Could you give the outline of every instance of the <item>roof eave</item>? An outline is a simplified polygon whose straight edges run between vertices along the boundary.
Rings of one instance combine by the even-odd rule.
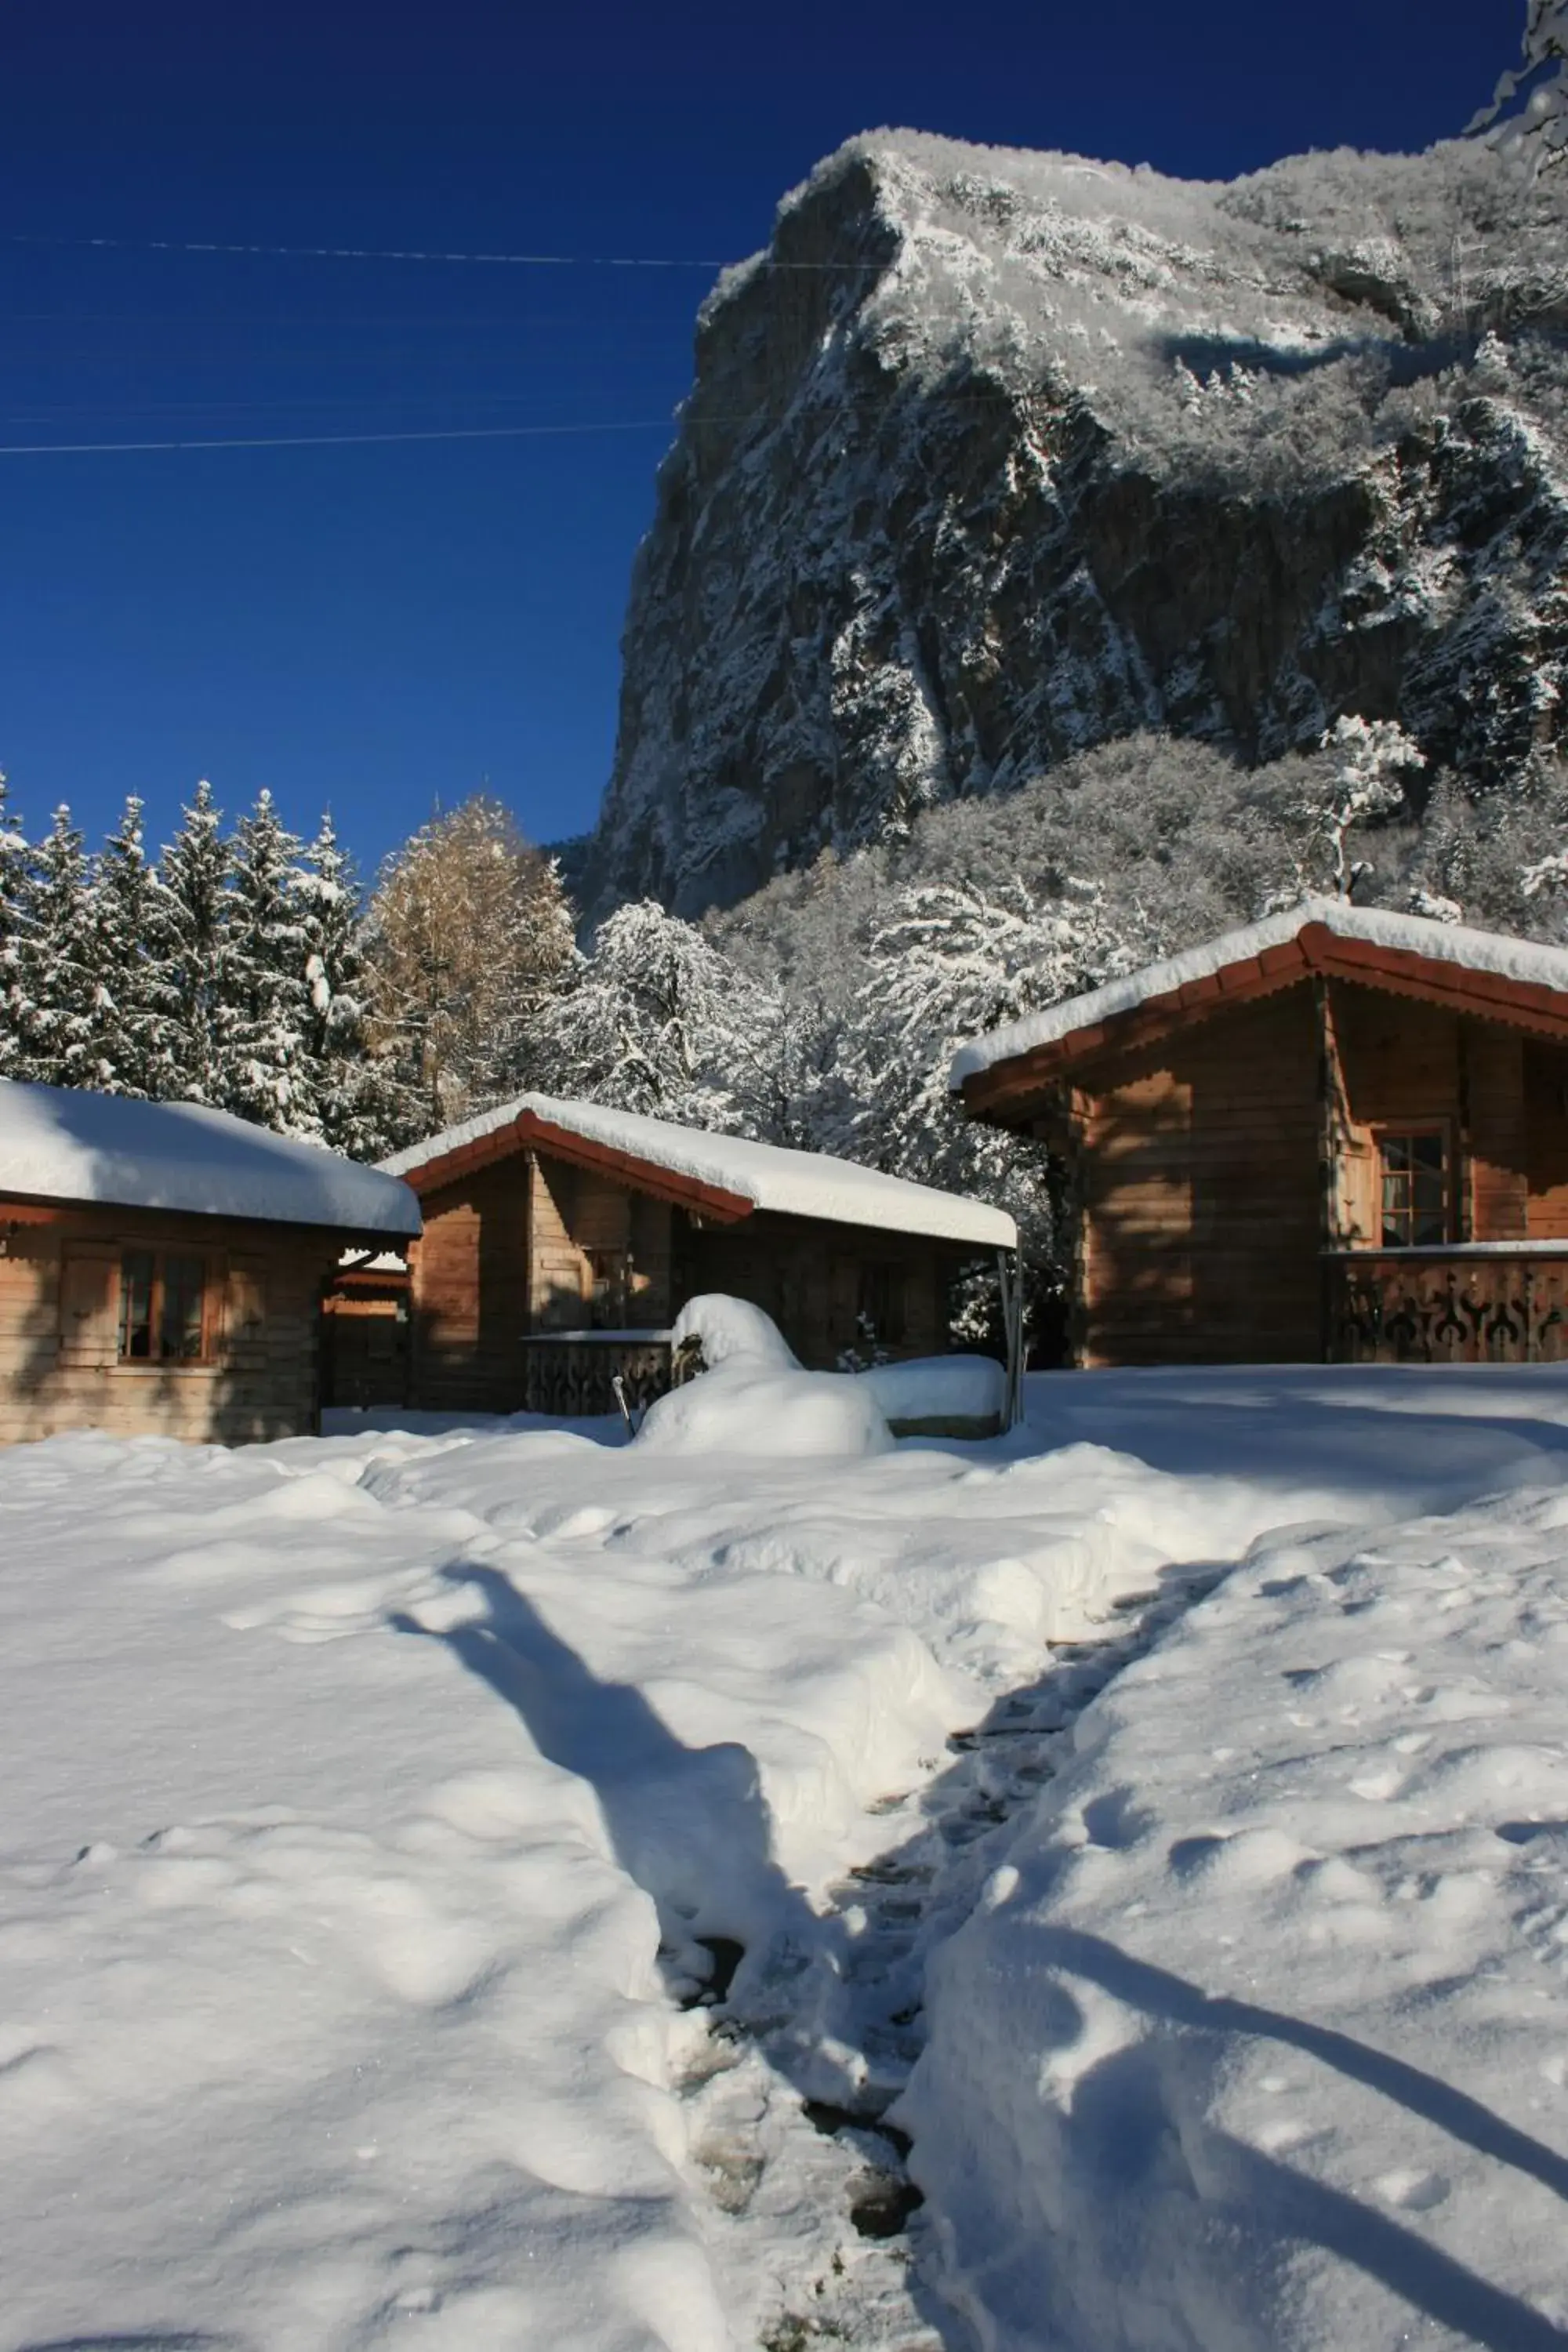
[[[693,1211],[718,1223],[736,1223],[753,1213],[756,1203],[750,1198],[581,1135],[528,1108],[479,1136],[398,1172],[421,1199],[468,1172],[531,1149],[594,1171],[616,1176],[644,1192]]]
[[[63,1192],[26,1192],[0,1186],[0,1224],[48,1224],[67,1215],[98,1212],[133,1217],[137,1215],[196,1219],[205,1222],[266,1226],[330,1234],[340,1246],[367,1246],[381,1252],[394,1245],[405,1247],[419,1236],[423,1220],[417,1229],[363,1224],[345,1219],[269,1214],[238,1208],[195,1208],[172,1202],[86,1195]]]
[[[970,1117],[1012,1127],[1047,1108],[1054,1089],[1098,1061],[1161,1043],[1179,1029],[1316,976],[1335,977],[1568,1044],[1568,993],[1408,950],[1346,936],[1320,921],[1310,921],[1290,940],[1234,963],[967,1075],[957,1090]]]

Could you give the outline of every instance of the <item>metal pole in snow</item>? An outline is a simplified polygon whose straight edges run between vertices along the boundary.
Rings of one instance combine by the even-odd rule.
[[[1016,1254],[1001,1248],[997,1253],[998,1274],[1007,1353],[1005,1429],[1011,1429],[1021,1418],[1022,1365],[1022,1327],[1021,1297]]]

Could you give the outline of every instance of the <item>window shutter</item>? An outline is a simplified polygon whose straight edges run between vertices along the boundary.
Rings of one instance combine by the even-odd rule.
[[[116,1362],[118,1343],[119,1251],[110,1244],[68,1246],[62,1263],[60,1297],[60,1360],[63,1365],[108,1368]]]

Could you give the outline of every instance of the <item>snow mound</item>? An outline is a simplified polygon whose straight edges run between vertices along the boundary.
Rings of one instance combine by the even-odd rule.
[[[993,1358],[955,1355],[875,1366],[858,1376],[889,1422],[918,1423],[995,1421],[999,1425],[1006,1410],[1006,1374],[1004,1367]]]
[[[659,1399],[649,1410],[634,1444],[647,1452],[733,1454],[742,1457],[846,1457],[872,1455],[890,1450],[894,1441],[874,1397],[855,1378],[839,1374],[772,1370],[752,1359],[739,1358]]]
[[[721,1294],[701,1294],[689,1301],[679,1312],[671,1329],[671,1348],[677,1349],[689,1338],[700,1340],[705,1362],[710,1370],[740,1357],[783,1370],[799,1370],[798,1361],[772,1318],[752,1304]]]
[[[650,1408],[634,1443],[649,1452],[705,1454],[728,1453],[752,1459],[768,1456],[846,1458],[887,1452],[894,1443],[875,1393],[855,1376],[802,1370],[773,1321],[760,1308],[712,1293],[689,1302],[672,1328],[674,1348],[689,1338],[700,1339],[710,1370],[660,1398]]]

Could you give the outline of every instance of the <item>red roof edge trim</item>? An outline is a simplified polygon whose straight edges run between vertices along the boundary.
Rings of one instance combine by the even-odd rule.
[[[717,1223],[736,1223],[754,1213],[752,1199],[585,1137],[529,1110],[493,1130],[403,1173],[403,1178],[422,1199],[470,1172],[531,1148],[593,1172],[607,1175],[646,1194],[693,1210]]]
[[[999,1117],[1091,1062],[1159,1042],[1190,1020],[1260,997],[1313,973],[1412,997],[1473,1018],[1496,1021],[1568,1042],[1568,993],[1545,985],[1338,933],[1329,924],[1312,919],[1293,939],[1153,997],[967,1076],[962,1086],[963,1099],[973,1115]]]
[[[1031,1096],[1071,1072],[1108,1054],[1131,1051],[1163,1039],[1190,1017],[1198,1018],[1272,993],[1304,978],[1310,968],[1296,940],[1150,998],[1140,1004],[969,1076],[963,1083],[962,1096],[970,1112],[983,1116],[1015,1097]]]

